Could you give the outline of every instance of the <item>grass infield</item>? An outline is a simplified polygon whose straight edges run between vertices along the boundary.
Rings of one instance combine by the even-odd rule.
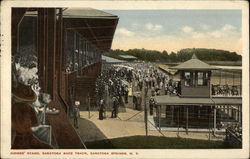
[[[88,149],[217,149],[230,148],[222,141],[218,141],[200,140],[196,139],[176,138],[163,137],[153,136],[129,136],[131,137],[126,137],[110,139],[88,142],[85,143]]]

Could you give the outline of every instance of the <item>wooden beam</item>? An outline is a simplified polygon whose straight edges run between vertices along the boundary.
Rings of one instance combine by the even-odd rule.
[[[89,29],[89,30],[91,33],[93,37],[94,39],[95,37],[96,42],[98,40],[95,34],[91,28],[90,27],[90,26],[86,20],[85,19],[85,23]]]
[[[100,29],[111,28],[115,28],[116,26],[117,25],[112,25],[110,26],[98,26],[92,27],[94,26],[84,27],[68,27],[65,29],[69,30],[73,30],[86,29]]]
[[[104,39],[108,38],[109,39],[113,39],[113,36],[97,36],[99,40],[100,39]],[[90,40],[95,40],[95,38],[88,37],[85,37],[81,39],[84,39],[87,40],[85,39]]]
[[[54,8],[48,8],[47,11],[47,22],[48,22],[46,27],[47,27],[47,52],[46,56],[47,62],[46,68],[47,66],[47,84],[48,92],[51,96],[51,97],[53,100],[55,96],[57,91],[56,87],[55,87],[57,82],[56,79],[56,67],[55,63],[56,59],[56,21],[56,9]]]
[[[11,51],[12,55],[15,55],[19,53],[19,25],[21,22],[25,14],[27,8],[12,8],[11,17]]]

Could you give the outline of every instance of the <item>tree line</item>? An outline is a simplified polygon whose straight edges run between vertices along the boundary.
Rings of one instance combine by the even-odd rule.
[[[168,53],[166,50],[162,51],[142,49],[130,49],[125,51],[120,49],[112,50],[111,50],[103,55],[111,57],[118,59],[123,59],[118,55],[131,55],[137,57],[138,61],[139,60],[154,62],[182,62],[188,60],[192,57],[193,53],[195,53],[197,57],[201,60],[206,61],[241,61],[243,57],[235,52],[232,52],[224,50],[209,49],[201,48],[186,48],[188,49],[183,49],[177,52],[172,52]]]

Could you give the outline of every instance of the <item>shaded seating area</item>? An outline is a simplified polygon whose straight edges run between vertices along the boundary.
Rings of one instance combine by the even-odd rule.
[[[242,89],[240,85],[231,85],[225,84],[227,85],[222,85],[216,84],[218,85],[213,85],[211,86],[212,92],[212,96],[241,96],[241,89]]]
[[[233,123],[241,123],[242,116],[241,105],[242,107],[242,102],[241,98],[193,98],[174,96],[170,96],[167,95],[163,96],[158,96],[154,97],[155,103],[156,103],[154,120],[159,130],[163,127],[180,128],[180,127],[185,128],[188,134],[189,129],[210,129],[215,132],[225,128],[229,125]]]

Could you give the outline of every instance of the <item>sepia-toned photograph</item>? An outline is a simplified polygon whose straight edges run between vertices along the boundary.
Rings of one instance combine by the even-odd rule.
[[[244,77],[249,76],[249,72],[243,71],[246,65],[249,50],[245,50],[243,23],[243,10],[239,8],[211,8],[207,9],[187,8],[138,8],[106,7],[81,5],[69,7],[46,6],[34,7],[15,6],[10,7],[10,40],[10,52],[1,49],[4,57],[8,55],[10,70],[9,75],[10,101],[8,121],[9,138],[10,158],[27,158],[40,157],[44,158],[48,155],[58,158],[69,155],[73,157],[88,158],[94,157],[109,158],[140,158],[144,151],[187,150],[226,150],[235,151],[249,149],[249,143],[244,146],[244,142],[249,142],[249,126],[245,125],[243,121],[249,121],[249,109],[243,108],[250,106],[243,103],[244,95],[248,97],[248,92],[243,93],[246,87],[250,87],[244,82]],[[3,86],[4,66],[1,59],[1,86]],[[155,158],[167,158],[166,152],[159,157],[159,151]],[[1,89],[1,99],[7,95]],[[46,150],[61,150],[55,152]],[[5,114],[1,110],[1,117]],[[1,138],[1,145],[5,144]]]

